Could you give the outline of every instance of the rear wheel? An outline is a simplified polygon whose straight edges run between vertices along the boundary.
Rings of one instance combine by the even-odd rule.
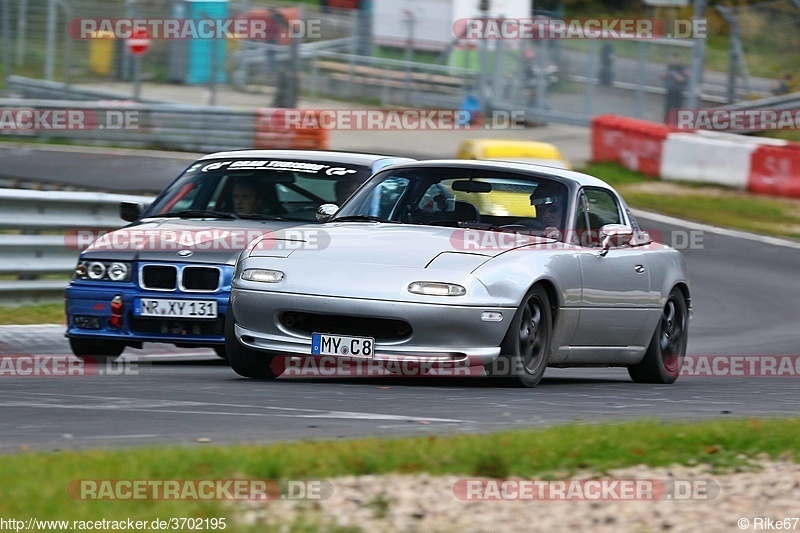
[[[70,338],[69,341],[71,350],[75,356],[88,363],[97,363],[99,364],[115,360],[124,350],[125,344],[117,341],[105,340],[90,340],[86,339]]]
[[[552,312],[548,296],[542,287],[536,286],[526,295],[515,315],[501,346],[501,356],[493,363],[485,367],[487,375],[491,377],[498,386],[533,387],[539,383],[546,369],[552,341]]]
[[[257,379],[273,379],[277,376],[270,366],[275,356],[258,351],[253,350],[242,345],[236,337],[234,329],[235,318],[232,311],[229,306],[225,324],[225,348],[227,355],[227,360],[234,371],[238,374],[245,377]]]
[[[685,299],[679,289],[674,288],[671,292],[664,307],[658,324],[644,358],[637,364],[628,367],[628,372],[633,381],[639,383],[648,383],[671,384],[678,378],[686,350],[687,340],[688,313]]]

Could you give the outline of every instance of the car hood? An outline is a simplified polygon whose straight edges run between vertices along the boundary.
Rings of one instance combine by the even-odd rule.
[[[297,228],[305,238],[303,243],[290,253],[281,257],[291,257],[292,261],[343,262],[350,264],[381,265],[400,267],[422,268],[445,265],[470,264],[474,268],[491,258],[513,249],[552,241],[545,238],[507,233],[445,227],[421,226],[381,223],[347,222]],[[261,245],[252,250],[251,257],[274,257],[272,235],[267,235]]]
[[[266,233],[278,232],[271,239],[283,239],[280,230],[296,226],[299,222],[202,219],[190,219],[158,218],[137,223],[101,235],[83,251],[82,257],[88,259],[159,261],[176,261],[194,263],[233,264],[241,251],[253,240]]]

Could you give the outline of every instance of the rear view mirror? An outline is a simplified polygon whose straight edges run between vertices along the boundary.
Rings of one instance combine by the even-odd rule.
[[[451,188],[455,191],[474,193],[486,193],[491,192],[492,188],[491,183],[471,180],[459,180],[453,182]]]
[[[120,217],[124,220],[128,222],[133,222],[137,220],[142,214],[144,210],[144,204],[140,202],[120,202]]]

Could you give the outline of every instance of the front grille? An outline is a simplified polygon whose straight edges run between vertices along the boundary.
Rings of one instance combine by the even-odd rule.
[[[141,283],[143,288],[151,289],[174,290],[177,286],[177,269],[173,266],[146,265],[142,269],[142,278]]]
[[[411,326],[406,322],[401,320],[340,315],[326,315],[302,312],[289,311],[281,314],[281,324],[288,329],[307,334],[318,333],[325,333],[349,336],[364,336],[386,341],[395,340],[400,340],[410,337],[412,330]]]
[[[217,268],[203,267],[186,267],[182,273],[182,287],[184,290],[197,291],[214,291],[218,288],[220,276],[220,272]]]
[[[188,320],[132,317],[130,321],[130,327],[133,332],[144,334],[166,334],[183,336],[190,338],[193,336],[218,336],[223,334],[225,320],[224,316],[220,316],[214,320]]]

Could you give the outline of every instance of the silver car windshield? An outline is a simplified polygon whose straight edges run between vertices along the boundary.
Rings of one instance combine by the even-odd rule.
[[[452,168],[423,168],[416,169],[388,170],[377,174],[342,207],[334,219],[341,221],[381,221],[411,224],[462,227],[474,227],[482,229],[500,228],[530,232],[542,232],[547,228],[564,229],[566,220],[568,188],[558,181],[502,172]]]
[[[362,166],[343,166],[335,163],[317,162],[276,162],[269,160],[232,160],[230,161],[208,162],[194,165],[166,189],[146,213],[145,217],[189,217],[274,219],[281,220],[316,221],[316,209],[324,203],[342,203],[370,174],[369,168]]]

